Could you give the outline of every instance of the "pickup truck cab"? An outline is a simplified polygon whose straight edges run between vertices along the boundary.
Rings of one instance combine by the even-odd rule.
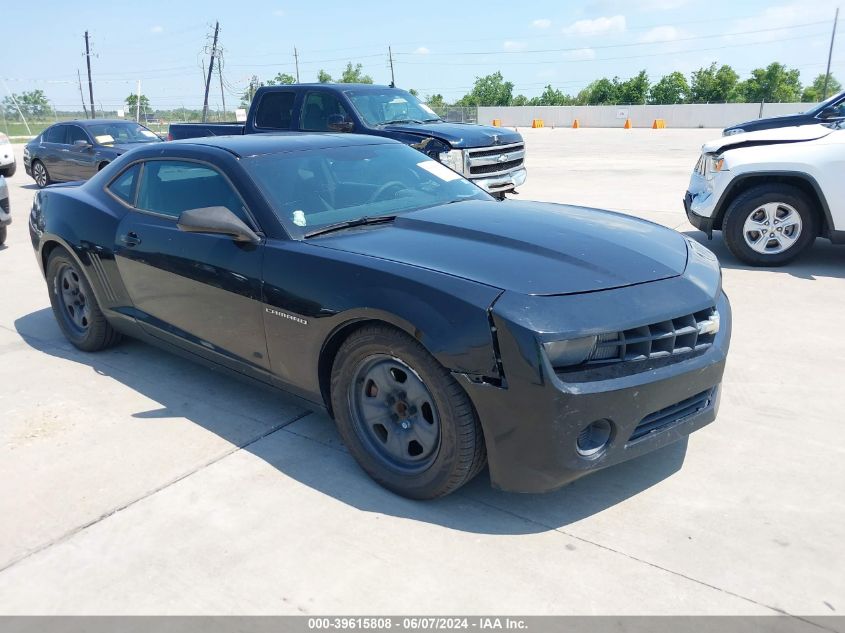
[[[517,131],[472,124],[445,122],[429,107],[407,91],[392,87],[367,84],[295,84],[260,88],[253,98],[245,123],[190,123],[170,124],[168,141],[201,137],[291,131],[314,132],[345,132],[385,137],[405,143],[446,165],[497,197],[502,197],[524,183],[526,178],[524,141]]]

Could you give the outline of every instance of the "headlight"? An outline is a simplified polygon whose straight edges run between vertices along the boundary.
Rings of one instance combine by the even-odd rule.
[[[447,152],[440,153],[438,157],[440,162],[448,167],[461,174],[464,174],[464,154],[463,150],[455,149],[457,150],[451,150]]]
[[[689,251],[700,258],[712,262],[717,262],[718,260],[715,254],[710,250],[702,245],[697,241],[691,238],[685,238],[687,242]]]
[[[707,155],[706,173],[709,178],[718,173],[729,169],[723,156]]]
[[[558,341],[544,342],[543,347],[553,367],[559,367],[575,365],[582,363],[588,359],[595,347],[597,340],[597,336],[590,336],[582,338]]]
[[[726,130],[723,135],[726,136],[731,136],[733,135],[745,133],[745,130],[741,128],[731,128],[733,129]]]

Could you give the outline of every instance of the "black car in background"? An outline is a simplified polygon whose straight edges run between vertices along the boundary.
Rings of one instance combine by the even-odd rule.
[[[84,183],[43,189],[35,197],[28,227],[58,324],[70,342],[83,351],[97,351],[117,343],[122,333],[187,353],[198,360],[284,390],[330,412],[349,451],[373,478],[393,491],[414,498],[435,498],[459,488],[489,464],[493,485],[510,490],[538,492],[553,489],[596,470],[641,455],[678,440],[715,419],[730,334],[730,309],[715,256],[697,243],[663,226],[611,212],[561,205],[496,199],[447,167],[403,143],[379,137],[348,134],[258,135],[194,139],[134,150]]]
[[[54,124],[45,130],[26,145],[24,151],[24,166],[27,174],[31,176],[40,188],[55,182],[65,182],[87,180],[120,155],[138,145],[161,142],[161,138],[149,129],[132,121],[102,119],[79,120]]]
[[[831,123],[837,123],[845,120],[845,90],[823,102],[801,113],[759,119],[733,125],[723,130],[723,135],[727,136],[735,134],[787,127]]]

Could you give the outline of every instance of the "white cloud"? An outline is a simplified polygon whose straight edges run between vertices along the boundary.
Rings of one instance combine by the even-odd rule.
[[[161,33],[164,31],[164,27],[160,25],[156,25],[152,27],[151,26],[150,32],[156,34]]]
[[[617,15],[610,17],[601,17],[593,19],[587,19],[579,20],[562,29],[563,33],[569,35],[593,35],[615,33],[620,33],[626,31],[626,18],[622,15]]]
[[[649,43],[673,41],[679,39],[685,34],[679,29],[670,25],[665,25],[652,28],[642,35],[639,41],[643,43]]]
[[[278,9],[273,11],[273,15],[277,17],[282,17],[285,15],[285,11],[281,9]]]
[[[592,60],[596,58],[596,54],[594,50],[590,48],[583,48],[571,51],[567,51],[564,55],[565,59],[572,61],[587,60]]]
[[[430,51],[427,47],[423,46],[421,46],[414,50],[414,54],[423,55],[427,55],[431,52]]]
[[[527,46],[526,43],[517,41],[508,40],[503,43],[503,47],[505,51],[512,52],[525,50]]]
[[[532,21],[532,26],[539,29],[548,29],[551,25],[551,19],[541,18],[543,19],[536,19]]]
[[[637,8],[641,11],[652,11],[671,10],[680,8],[688,5],[690,0],[640,0],[637,4]]]
[[[791,4],[770,7],[764,10],[760,15],[750,18],[737,20],[732,24],[725,27],[724,31],[737,33],[767,29],[779,29],[745,36],[728,36],[727,39],[732,40],[739,38],[753,37],[755,43],[780,40],[785,37],[804,35],[809,35],[810,31],[806,29],[799,29],[794,32],[788,31],[786,27],[793,27],[798,24],[805,24],[819,20],[826,20],[831,18],[832,8],[827,6],[815,5],[811,3],[796,2]]]

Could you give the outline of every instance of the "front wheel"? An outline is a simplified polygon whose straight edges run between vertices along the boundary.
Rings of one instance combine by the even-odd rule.
[[[103,315],[89,283],[77,264],[64,248],[56,248],[49,256],[46,275],[52,308],[56,319],[66,338],[78,349],[89,352],[99,351],[113,345],[121,339],[120,334],[114,330]]]
[[[32,164],[32,175],[38,188],[43,188],[51,183],[51,179],[45,165],[40,160],[35,160]]]
[[[331,401],[338,429],[344,443],[361,466],[373,479],[393,492],[413,499],[430,499],[446,495],[463,485],[479,473],[486,462],[486,452],[481,427],[468,396],[452,376],[416,341],[404,333],[388,326],[374,325],[359,329],[342,344],[334,363],[331,382]]]
[[[796,187],[776,183],[752,188],[738,196],[727,209],[723,223],[723,233],[728,248],[740,260],[753,266],[779,266],[787,263],[799,255],[811,245],[818,234],[817,216],[811,201],[805,193]]]
[[[1,227],[0,228],[0,246],[1,246],[6,243],[5,242],[7,238],[7,226],[3,226]]]

